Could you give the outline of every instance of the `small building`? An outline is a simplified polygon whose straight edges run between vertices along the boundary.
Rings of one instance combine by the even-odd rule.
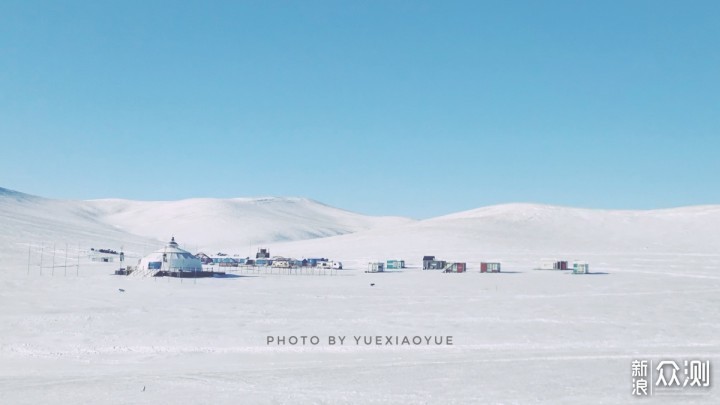
[[[573,274],[588,274],[589,272],[589,264],[586,262],[574,262],[573,267]]]
[[[326,269],[342,269],[342,262],[340,262],[324,260],[325,261],[319,261],[315,264],[317,268]]]
[[[310,267],[314,267],[319,266],[317,265],[322,262],[326,262],[329,260],[326,258],[308,258],[307,261],[307,265]]]
[[[430,260],[428,261],[424,261],[423,270],[442,270],[447,266],[447,262],[442,260]]]
[[[91,248],[89,256],[90,260],[93,262],[111,263],[115,261],[118,254],[116,251],[108,249],[97,249]]]
[[[210,264],[219,266],[224,267],[237,267],[239,263],[237,259],[226,256],[221,256],[217,257],[211,257],[210,259],[210,263],[204,263],[203,261],[203,264]]]
[[[289,259],[281,258],[275,258],[272,263],[272,267],[277,268],[289,268],[293,267],[293,260]]]
[[[429,263],[435,260],[435,256],[423,256],[423,270],[428,270],[429,268]]]
[[[501,272],[501,263],[497,262],[481,262],[480,271],[482,273],[497,273]]]
[[[257,253],[256,254],[256,259],[269,259],[270,257],[270,253],[269,249],[263,248],[259,248]]]
[[[371,273],[384,272],[384,263],[380,262],[370,262],[372,263],[368,263],[368,269],[365,273]]]
[[[223,257],[222,259],[217,262],[218,266],[223,267],[238,267],[239,263],[238,263],[237,259],[232,258],[228,257]]]
[[[201,264],[212,264],[213,262],[213,258],[208,255],[202,252],[198,252],[195,256],[197,258],[203,263]]]
[[[387,260],[386,264],[386,268],[389,269],[401,269],[405,268],[405,261],[403,260]]]
[[[133,270],[132,270],[131,266],[128,266],[124,268],[120,268],[114,271],[114,274],[117,275],[122,275],[126,276],[132,273]]]
[[[264,259],[256,259],[255,262],[255,266],[270,266],[273,264],[273,260],[271,259],[266,259],[262,258]]]
[[[542,259],[540,265],[537,269],[540,270],[568,270],[568,262],[564,260],[560,260],[560,261],[552,259]]]
[[[461,273],[466,272],[467,267],[465,262],[451,262],[446,265],[443,269],[444,274],[445,273]]]

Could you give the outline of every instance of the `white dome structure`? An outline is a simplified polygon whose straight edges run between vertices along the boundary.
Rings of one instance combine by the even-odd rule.
[[[146,274],[153,272],[165,271],[172,272],[202,272],[202,261],[186,250],[180,249],[173,236],[171,240],[164,248],[151,253],[140,260],[137,269],[137,273]]]

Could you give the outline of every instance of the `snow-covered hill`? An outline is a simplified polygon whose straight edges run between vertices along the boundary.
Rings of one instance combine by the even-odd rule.
[[[108,224],[133,234],[163,240],[171,234],[188,245],[203,249],[237,250],[263,243],[311,239],[351,233],[376,228],[406,224],[414,221],[397,217],[375,217],[362,215],[328,206],[309,199],[293,198],[265,197],[260,198],[210,199],[192,199],[177,201],[162,201],[150,202],[119,200],[96,200],[83,203],[99,222]]]
[[[416,264],[423,255],[434,255],[451,260],[474,262],[479,260],[500,259],[515,255],[528,255],[536,257],[557,257],[581,258],[588,254],[656,254],[660,253],[713,254],[720,250],[720,206],[703,206],[641,211],[622,211],[583,209],[532,204],[505,204],[467,211],[384,229],[376,229],[325,239],[320,243],[311,240],[273,246],[276,251],[288,251],[292,254],[306,253],[312,255],[330,254],[359,262],[396,257],[411,258]]]
[[[153,201],[103,200],[81,201],[56,200],[33,196],[6,189],[0,189],[0,240],[3,246],[3,253],[16,257],[27,251],[27,243],[63,244],[80,245],[86,249],[90,247],[104,247],[116,249],[123,246],[132,253],[140,254],[154,249],[173,235],[187,248],[192,250],[213,249],[247,253],[252,246],[274,242],[302,240],[332,236],[391,226],[400,226],[414,221],[408,218],[367,216],[335,208],[305,198],[280,198],[192,199],[177,201]]]
[[[327,256],[348,260],[358,260],[435,255],[453,259],[470,261],[514,254],[534,254],[539,256],[580,255],[588,252],[633,254],[638,253],[716,253],[720,247],[720,206],[702,206],[643,211],[582,209],[532,204],[509,204],[486,207],[420,221],[396,217],[375,217],[362,215],[335,208],[305,198],[276,198],[195,199],[151,202],[119,200],[70,201],[46,199],[0,188],[0,242],[16,255],[22,252],[22,243],[32,242],[83,244],[87,246],[124,247],[142,252],[153,249],[173,234],[189,250],[225,251],[229,253],[252,254],[252,249],[260,245],[273,247],[273,253],[298,257]]]
[[[127,251],[139,254],[151,247],[157,246],[157,241],[129,233],[100,221],[92,212],[84,202],[55,200],[33,196],[5,189],[0,189],[0,252],[4,263],[26,263],[28,253],[28,244],[33,245],[33,250],[50,249],[54,246],[64,252],[66,243],[74,256],[78,249],[85,250],[92,247],[117,249],[123,246]]]

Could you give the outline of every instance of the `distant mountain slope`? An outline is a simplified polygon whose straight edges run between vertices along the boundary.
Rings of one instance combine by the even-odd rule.
[[[264,243],[310,239],[346,234],[376,228],[402,225],[415,222],[411,219],[396,217],[375,217],[362,215],[328,206],[309,199],[286,197],[267,197],[261,198],[209,199],[190,199],[178,201],[162,201],[148,202],[121,200],[97,200],[84,202],[98,220],[133,234],[164,240],[171,234],[187,244],[195,245],[200,248],[237,249]]]
[[[720,254],[720,206],[702,206],[640,211],[582,209],[532,204],[505,204],[471,210],[386,229],[378,229],[325,239],[320,243],[307,241],[278,245],[276,249],[319,255],[332,253],[340,257],[374,260],[404,256],[416,261],[424,255],[435,255],[453,260],[486,260],[505,255],[530,253],[539,257],[577,255],[597,253],[647,253]]]
[[[123,245],[127,251],[139,254],[158,243],[149,239],[128,233],[98,221],[88,210],[84,202],[46,199],[5,189],[0,189],[0,253],[3,262],[21,260],[26,261],[28,244],[34,245],[33,249],[40,250],[44,243],[44,249],[49,252],[53,245],[64,248],[66,243],[76,252],[78,244],[82,249],[97,248],[111,248],[118,249]]]
[[[653,210],[612,210],[584,209],[533,204],[506,204],[472,210],[427,220],[429,226],[437,225],[463,227],[470,227],[486,234],[493,234],[510,238],[525,248],[558,249],[592,251],[600,249],[606,252],[636,252],[649,250],[656,252],[718,252],[720,245],[720,206],[698,206]]]
[[[61,243],[82,244],[85,248],[99,247],[135,249],[139,254],[158,247],[173,234],[186,249],[227,250],[246,253],[253,246],[280,241],[289,241],[340,235],[374,228],[407,224],[415,221],[405,218],[367,216],[335,208],[305,198],[275,198],[197,199],[146,202],[142,201],[114,200],[73,201],[46,199],[2,188],[0,194],[0,250],[18,256],[28,243]]]
[[[14,199],[18,201],[22,200],[40,198],[35,196],[34,196],[16,191],[0,187],[0,198],[10,199]]]
[[[250,254],[259,246],[273,247],[272,253],[297,257],[326,256],[364,261],[400,257],[416,259],[424,255],[434,255],[452,260],[479,260],[513,254],[529,254],[533,256],[561,256],[597,253],[720,254],[720,206],[703,206],[641,211],[583,209],[532,204],[508,204],[486,207],[420,221],[394,217],[370,217],[335,208],[305,198],[276,198],[196,199],[151,202],[118,200],[71,201],[46,199],[0,188],[0,254],[21,258],[27,243],[62,243],[81,244],[85,247],[125,248],[140,253],[158,248],[172,235],[188,250]]]

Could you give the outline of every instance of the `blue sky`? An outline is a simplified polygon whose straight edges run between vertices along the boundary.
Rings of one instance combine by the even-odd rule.
[[[147,200],[165,200],[196,197],[303,196],[361,213],[424,218],[496,203],[531,202],[587,207],[638,209],[720,203],[717,175],[720,171],[720,3],[713,1],[286,1],[177,2],[173,1],[4,1],[0,3],[0,137],[4,154],[0,162],[0,187],[56,198],[83,199],[114,197]]]

